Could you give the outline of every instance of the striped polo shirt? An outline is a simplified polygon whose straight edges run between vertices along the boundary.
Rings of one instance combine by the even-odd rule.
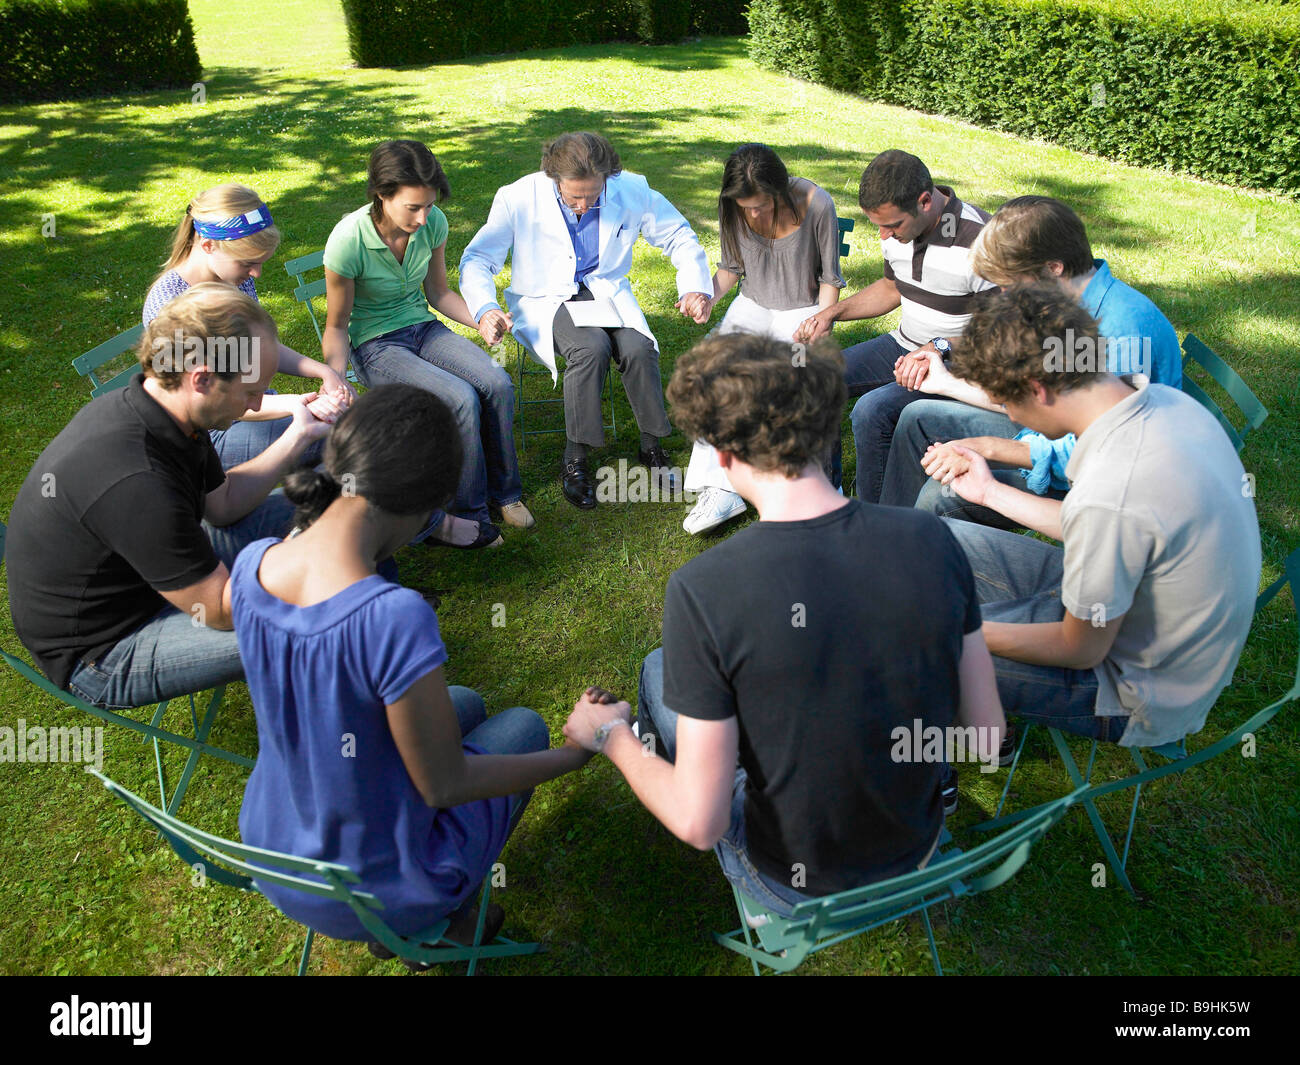
[[[991,216],[980,208],[960,201],[950,187],[935,186],[948,200],[938,223],[929,233],[908,243],[901,243],[892,236],[882,241],[885,278],[894,282],[901,296],[901,321],[891,334],[897,342],[912,350],[937,337],[953,338],[961,335],[972,311],[972,302],[976,294],[997,287],[973,273],[969,253],[974,240]]]

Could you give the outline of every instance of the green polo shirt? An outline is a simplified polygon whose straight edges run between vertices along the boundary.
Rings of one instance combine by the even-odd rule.
[[[354,300],[348,327],[350,342],[354,348],[368,340],[434,318],[422,289],[434,249],[444,244],[448,235],[448,221],[437,205],[432,207],[426,224],[410,236],[403,262],[399,263],[376,231],[368,205],[343,217],[332,232],[324,250],[324,267],[355,282]]]

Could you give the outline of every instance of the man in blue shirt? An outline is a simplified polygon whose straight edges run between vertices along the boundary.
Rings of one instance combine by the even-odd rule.
[[[1177,388],[1181,385],[1181,353],[1174,327],[1150,299],[1113,276],[1105,260],[1094,259],[1083,223],[1069,206],[1045,196],[1025,196],[1008,201],[985,227],[971,249],[972,266],[979,275],[1005,288],[1051,279],[1080,302],[1097,323],[1104,347],[1083,336],[1067,339],[1044,353],[1044,371],[1069,371],[1089,359],[1112,374],[1141,374],[1154,382]],[[1070,488],[1064,472],[1075,442],[1071,436],[1053,440],[1015,424],[979,390],[952,376],[941,364],[921,383],[921,391],[933,391],[938,398],[909,404],[900,419],[890,451],[881,498],[882,504],[917,507],[939,514],[1003,528],[1015,527],[1007,517],[973,504],[928,478],[924,463],[927,450],[939,442],[954,441],[1007,468],[994,470],[995,478],[1014,486],[1058,499]]]

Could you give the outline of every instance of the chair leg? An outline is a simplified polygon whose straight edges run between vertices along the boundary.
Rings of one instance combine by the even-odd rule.
[[[1121,884],[1133,896],[1137,898],[1137,894],[1127,875],[1126,871],[1093,801],[1085,798],[1082,803],[1105,855]],[[1080,787],[1087,783],[1086,778],[1081,774],[1062,733],[1057,728],[1049,728],[1049,732],[1074,786]],[[1089,758],[1089,771],[1093,758]]]
[[[478,918],[473,943],[474,948],[483,946],[482,938],[490,899],[490,876],[484,879],[483,886],[480,896]],[[478,958],[477,950],[470,958],[467,975],[471,976],[475,975]]]
[[[193,695],[190,696],[192,722],[194,722],[195,740],[205,744],[224,694],[224,685],[214,689],[202,722],[198,721],[193,705]],[[174,815],[182,800],[198,764],[200,751],[192,748],[188,756],[180,779],[170,802],[166,804],[166,812]],[[162,770],[160,756],[159,767],[160,779]]]
[[[1029,733],[1033,725],[1025,724],[1022,729],[1021,737],[1014,756],[1002,794],[995,812],[995,818],[1000,816],[1004,805]]]
[[[309,928],[307,934],[301,955],[297,975],[302,976],[306,975],[307,968],[314,939],[314,930]]]
[[[921,911],[922,920],[927,934],[932,960],[936,971],[936,975],[940,976],[944,975],[938,954],[931,923],[928,913],[928,908],[923,908]]]

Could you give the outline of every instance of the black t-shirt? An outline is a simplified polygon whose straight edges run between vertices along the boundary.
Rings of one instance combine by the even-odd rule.
[[[220,485],[225,477],[206,431],[190,438],[143,388],[143,375],[136,376],[127,387],[99,397],[79,411],[41,455],[24,482],[11,513],[6,546],[10,606],[16,632],[45,674],[62,688],[79,661],[93,662],[168,605],[159,592],[187,587],[210,575],[220,564],[201,525],[206,494]]]
[[[940,764],[893,762],[891,731],[897,726],[946,727],[957,722],[962,637],[980,627],[980,612],[968,559],[942,521],[926,512],[851,502],[815,520],[756,523],[678,569],[668,583],[663,624],[665,705],[684,716],[712,720],[738,717],[740,761],[748,774],[745,814],[749,855],[761,871],[813,895],[830,894],[914,869],[929,851],[941,828]]]

